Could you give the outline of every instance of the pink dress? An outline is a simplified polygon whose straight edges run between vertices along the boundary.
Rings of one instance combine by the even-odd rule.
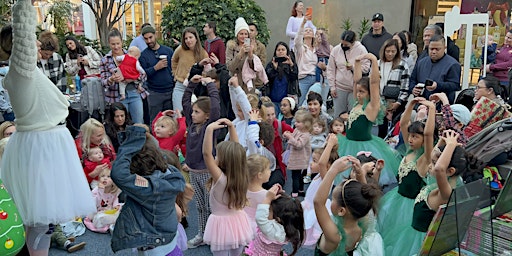
[[[267,192],[267,190],[263,189],[262,190],[255,192],[249,191],[248,189],[247,194],[247,198],[249,203],[244,209],[249,219],[250,224],[253,231],[253,234],[256,234],[257,230],[257,225],[255,217],[258,204],[262,203],[266,196]]]
[[[219,251],[236,249],[246,245],[252,241],[253,237],[253,232],[246,213],[242,210],[230,209],[228,208],[227,197],[224,193],[227,181],[227,177],[222,172],[222,174],[218,181],[212,186],[209,196],[209,201],[211,209],[211,214],[208,218],[204,232],[203,241],[210,246],[211,251]]]
[[[257,233],[255,238],[244,251],[243,255],[254,256],[282,256],[280,255],[286,256],[286,254],[283,250],[283,246],[287,244],[288,240],[282,243],[267,239],[263,233],[258,229]]]

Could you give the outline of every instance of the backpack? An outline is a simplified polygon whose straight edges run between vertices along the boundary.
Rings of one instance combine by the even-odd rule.
[[[99,77],[86,77],[81,81],[82,89],[81,100],[80,100],[82,108],[90,114],[88,115],[93,115],[93,112],[97,110],[103,117],[105,110],[105,93]]]

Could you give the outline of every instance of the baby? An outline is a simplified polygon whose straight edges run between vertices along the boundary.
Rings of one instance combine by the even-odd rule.
[[[102,170],[106,169],[111,168],[111,164],[109,159],[105,158],[102,149],[99,147],[92,147],[87,153],[87,158],[84,162],[85,166],[84,168],[84,172],[89,183],[91,188],[93,189],[98,185],[98,181],[97,177],[98,177]]]
[[[116,61],[121,63],[117,66],[125,80],[119,83],[119,87],[120,99],[123,100],[126,98],[125,94],[127,83],[132,82],[138,80],[141,74],[145,74],[144,70],[141,66],[138,60],[141,54],[140,50],[136,46],[132,46],[128,48],[128,53],[124,55],[116,57]]]

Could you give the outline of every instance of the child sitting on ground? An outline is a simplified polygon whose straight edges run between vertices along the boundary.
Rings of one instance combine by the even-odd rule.
[[[135,46],[130,46],[127,54],[116,57],[116,61],[120,63],[118,67],[124,78],[123,82],[119,82],[119,88],[120,100],[124,100],[126,97],[126,89],[127,83],[132,82],[139,79],[140,75],[145,73],[144,69],[143,69],[138,60],[141,54],[139,48]]]
[[[87,159],[83,161],[85,166],[84,171],[89,184],[92,190],[98,186],[98,179],[99,175],[103,170],[111,168],[111,164],[109,159],[104,157],[103,150],[99,147],[94,147],[89,149],[87,153]]]
[[[186,131],[186,122],[185,117],[182,117],[180,111],[166,110],[167,111],[159,112],[153,121],[152,127],[154,136],[158,141],[160,148],[171,151],[178,155],[180,142],[182,141],[185,135]]]
[[[99,176],[99,182],[97,187],[92,190],[93,196],[96,200],[97,213],[89,216],[84,219],[84,223],[90,230],[95,232],[106,233],[109,229],[112,230],[117,218],[119,215],[119,211],[122,205],[117,198],[121,192],[119,188],[114,184],[110,176],[110,169],[104,169]]]

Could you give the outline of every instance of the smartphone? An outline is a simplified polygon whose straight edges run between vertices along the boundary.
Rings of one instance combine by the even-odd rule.
[[[275,57],[275,61],[279,63],[281,63],[287,60],[287,58],[285,57]]]
[[[314,9],[310,6],[306,8],[306,12],[305,16],[312,17],[313,10]]]
[[[433,84],[433,80],[429,79],[428,78],[425,82],[425,86],[432,86]]]
[[[421,89],[420,95],[423,94],[425,86],[426,85],[422,83],[418,83],[415,87]]]
[[[251,43],[251,42],[250,38],[245,38],[244,41],[244,45],[250,45]]]

